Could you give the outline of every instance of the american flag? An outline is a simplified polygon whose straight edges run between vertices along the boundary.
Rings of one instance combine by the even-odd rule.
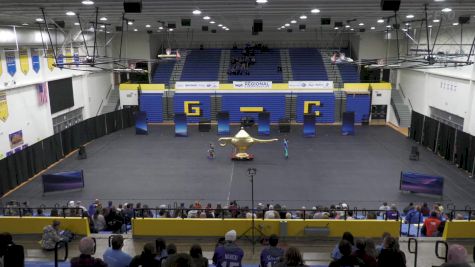
[[[38,100],[40,105],[42,105],[46,103],[48,103],[48,84],[46,83],[41,83],[43,84],[38,84],[37,86]]]

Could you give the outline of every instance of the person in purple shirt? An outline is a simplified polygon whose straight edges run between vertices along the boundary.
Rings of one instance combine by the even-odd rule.
[[[231,230],[225,234],[225,241],[224,245],[216,247],[213,258],[215,261],[216,267],[240,267],[242,266],[241,262],[244,255],[243,250],[234,243],[237,235],[235,230]]]
[[[271,235],[269,238],[269,247],[263,249],[260,256],[260,267],[272,267],[281,260],[281,259],[284,255],[284,251],[282,248],[278,248],[277,246],[278,242],[278,236],[276,235]]]

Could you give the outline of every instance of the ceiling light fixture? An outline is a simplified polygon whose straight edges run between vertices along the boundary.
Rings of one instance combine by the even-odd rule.
[[[66,15],[70,16],[74,16],[77,14],[75,12],[69,11],[65,13],[67,14]]]
[[[36,18],[36,21],[38,22],[42,22],[45,21],[41,18]]]
[[[231,30],[229,28],[225,28],[226,32],[227,31]]]
[[[366,24],[363,23],[359,23],[359,26],[364,26]]]
[[[133,22],[132,21],[128,21],[128,25],[133,25]]]
[[[306,15],[302,15],[301,17],[300,15],[300,19],[304,20],[308,18],[307,17]]]
[[[438,19],[434,19],[433,22],[435,23],[439,23],[441,21]]]
[[[374,30],[375,30],[375,27],[373,26],[369,29]]]
[[[445,8],[441,10],[443,12],[448,13],[446,12],[450,12],[453,10],[450,8]]]
[[[312,8],[311,13],[315,14],[320,13],[320,10],[318,9],[313,9]]]
[[[211,21],[208,23],[212,24],[215,24],[215,21]]]
[[[139,29],[134,29],[135,32],[139,31],[137,30]]]
[[[428,28],[432,28],[432,25],[428,25]]]
[[[402,31],[407,32],[408,30],[409,29],[403,28]]]
[[[222,24],[218,24],[218,27],[222,27],[223,25]]]
[[[79,26],[81,24],[79,22],[75,22],[74,24],[75,26]]]
[[[350,31],[354,31],[354,28],[351,28]]]
[[[338,27],[334,27],[335,30],[338,30],[340,28]]]
[[[256,3],[260,4],[264,4],[268,2],[268,0],[256,0]]]
[[[405,17],[411,19],[415,17],[414,15],[410,14]]]
[[[148,24],[144,26],[147,28],[150,28],[152,26]]]
[[[197,9],[192,12],[194,15],[200,15],[202,12],[199,10]]]
[[[100,28],[105,28],[105,25],[101,25]]]
[[[384,23],[385,20],[383,19],[378,19],[377,22],[380,23]]]
[[[391,28],[392,26],[391,25],[387,25],[386,28]]]
[[[87,5],[93,5],[94,3],[94,2],[89,0],[86,0],[82,1],[82,4]]]
[[[208,16],[204,16],[203,19],[206,20],[210,20],[210,17]]]
[[[409,23],[405,23],[406,26],[409,26],[411,24]]]
[[[161,26],[160,25],[159,30],[163,30],[163,27]]]
[[[295,20],[291,20],[290,24],[291,23],[294,24],[298,22]]]
[[[30,24],[27,23],[23,23],[22,26],[28,26]]]
[[[455,22],[451,25],[456,26],[460,25],[459,24],[458,22]]]
[[[174,31],[174,29],[170,28],[169,30],[170,32]]]
[[[287,23],[286,22],[285,27],[289,27],[290,25],[291,24]]]
[[[101,16],[100,21],[107,21],[107,18],[106,17],[102,17]]]
[[[346,25],[345,28],[350,28],[350,25]]]

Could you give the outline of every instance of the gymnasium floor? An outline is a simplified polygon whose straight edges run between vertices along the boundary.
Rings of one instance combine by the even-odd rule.
[[[418,202],[426,201],[430,203],[437,201],[454,204],[461,209],[467,205],[475,206],[475,180],[469,178],[468,174],[429,151],[420,146],[421,160],[417,162],[408,160],[410,148],[415,143],[386,126],[356,127],[356,136],[341,136],[339,126],[317,126],[317,138],[304,138],[300,127],[294,126],[290,134],[280,134],[273,128],[270,138],[289,138],[289,159],[284,159],[281,141],[269,144],[256,144],[250,151],[256,155],[253,162],[234,162],[229,159],[232,147],[218,147],[215,129],[209,133],[199,133],[197,126],[189,126],[189,137],[174,137],[174,126],[152,126],[148,136],[136,136],[133,127],[96,140],[87,146],[88,160],[78,160],[72,155],[48,171],[52,172],[83,169],[85,174],[85,187],[82,191],[58,193],[42,196],[41,178],[35,179],[1,200],[5,203],[9,200],[28,201],[33,208],[43,204],[50,206],[56,203],[64,204],[69,200],[81,200],[86,206],[97,197],[104,202],[112,200],[116,203],[129,202],[147,204],[151,207],[184,202],[188,205],[196,200],[206,203],[224,203],[236,199],[240,205],[250,205],[251,193],[250,179],[247,175],[247,169],[251,167],[258,169],[254,184],[255,190],[255,202],[276,203],[292,208],[308,207],[344,202],[359,208],[376,209],[385,201],[396,204],[401,208],[411,201]],[[444,197],[399,192],[399,172],[408,170],[445,177]],[[209,142],[215,143],[217,156],[213,161],[206,158]],[[232,134],[236,133],[239,127],[233,127]],[[249,133],[256,137],[255,128]]]

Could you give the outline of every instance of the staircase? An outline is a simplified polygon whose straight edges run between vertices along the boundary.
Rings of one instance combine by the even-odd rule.
[[[334,64],[333,65],[331,61],[331,57],[333,54],[333,50],[330,50],[320,49],[320,52],[322,56],[325,68],[327,72],[328,78],[329,80],[334,82],[334,88],[343,88],[343,81],[338,67]]]
[[[400,90],[395,89],[391,90],[391,105],[398,117],[399,115],[399,127],[402,128],[409,128],[411,124],[411,111],[408,105],[405,104],[402,96]]]
[[[118,108],[119,104],[120,97],[118,88],[113,88],[110,92],[106,101],[108,103],[104,105],[103,104],[100,114],[103,114],[115,111]]]
[[[186,51],[182,51],[181,54],[181,58],[177,60],[174,67],[170,77],[170,81],[169,82],[170,88],[174,88],[176,81],[180,81],[180,80],[185,62],[188,55],[188,52]]]
[[[228,80],[228,74],[227,72],[230,65],[230,50],[226,49],[224,50],[222,50],[221,54],[219,72],[218,79],[220,83],[226,83]]]
[[[282,70],[283,82],[288,83],[286,82],[291,81],[293,80],[293,76],[291,64],[291,61],[288,49],[281,49],[280,52],[281,64]]]

